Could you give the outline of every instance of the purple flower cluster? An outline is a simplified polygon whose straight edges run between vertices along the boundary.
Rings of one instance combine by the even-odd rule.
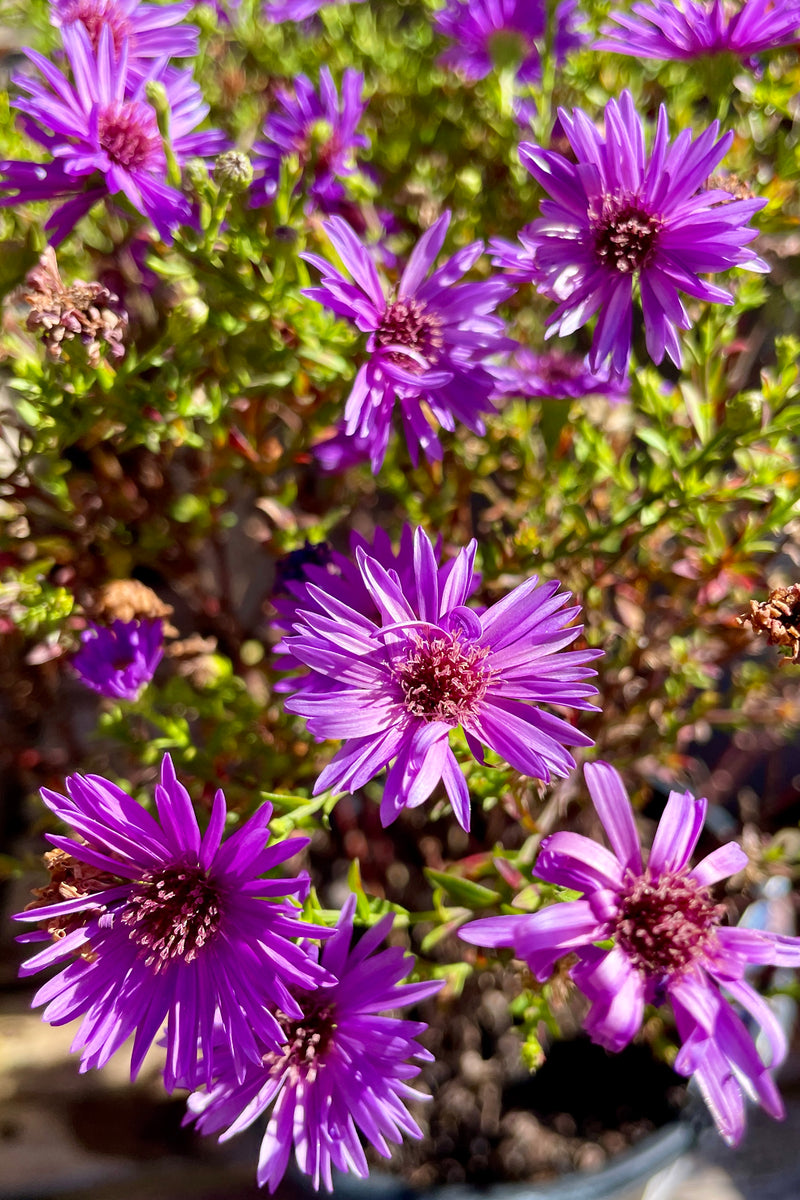
[[[613,1052],[622,1049],[641,1028],[645,1004],[671,1003],[682,1044],[674,1068],[695,1076],[722,1136],[735,1144],[745,1128],[744,1093],[753,1094],[773,1117],[780,1118],[784,1111],[775,1084],[730,1000],[746,1011],[763,1029],[770,1047],[771,1065],[778,1065],[786,1055],[786,1039],[774,1013],[746,979],[747,970],[756,965],[800,966],[800,939],[720,924],[724,910],[711,898],[711,886],[747,866],[747,856],[735,842],[726,843],[690,870],[689,863],[704,824],[707,802],[688,793],[671,792],[645,867],[632,809],[619,774],[605,762],[585,766],[588,788],[613,850],[577,834],[560,831],[543,840],[535,870],[540,879],[582,893],[581,898],[549,906],[531,915],[511,915],[475,921],[460,931],[464,940],[482,946],[510,946],[540,980],[547,980],[557,959],[568,953],[578,957],[569,974],[592,1004],[584,1024],[592,1039]],[[611,950],[598,945],[613,938]]]
[[[497,305],[513,293],[513,283],[498,277],[482,281],[457,282],[479,260],[484,248],[480,241],[469,244],[432,271],[445,239],[450,220],[448,211],[419,239],[396,288],[390,291],[382,282],[371,256],[346,221],[336,216],[323,225],[339,257],[352,276],[352,283],[340,270],[314,253],[301,255],[322,273],[321,285],[305,292],[368,334],[369,359],[358,370],[344,413],[346,434],[368,444],[373,470],[378,471],[386,455],[395,403],[399,406],[412,461],[417,465],[420,449],[429,459],[442,459],[442,446],[426,414],[426,407],[439,425],[452,432],[456,418],[478,434],[485,430],[479,414],[490,408],[494,382],[486,358],[515,346],[505,335],[503,321],[494,314]]]
[[[482,762],[485,744],[522,773],[545,781],[566,775],[576,765],[566,746],[590,746],[592,741],[564,719],[542,710],[541,703],[591,710],[595,687],[581,681],[595,673],[586,665],[601,652],[587,649],[563,652],[580,634],[582,627],[571,624],[580,607],[565,607],[570,597],[556,581],[540,586],[535,576],[482,614],[465,606],[475,586],[473,571],[476,542],[460,552],[447,571],[438,566],[433,546],[420,528],[413,539],[413,577],[404,587],[397,570],[389,570],[359,547],[356,552],[359,573],[377,615],[369,616],[335,596],[336,587],[306,585],[316,608],[302,609],[284,648],[312,674],[285,707],[307,718],[309,731],[318,739],[345,738],[345,745],[319,776],[314,790],[356,791],[389,764],[381,806],[381,821],[389,825],[404,808],[421,805],[441,780],[461,826],[470,829],[469,788],[450,744],[450,734],[461,725],[472,753]]]
[[[161,619],[124,621],[117,619],[109,626],[102,626],[90,621],[81,635],[81,647],[72,660],[72,665],[84,684],[96,692],[109,698],[131,700],[136,699],[145,685],[150,682],[163,655],[163,625]]]
[[[20,73],[12,80],[23,94],[12,102],[21,113],[24,132],[48,151],[52,161],[41,163],[7,160],[0,163],[0,206],[36,201],[62,201],[46,223],[55,244],[64,239],[98,200],[109,197],[124,200],[149,221],[166,242],[180,224],[191,221],[190,204],[171,178],[155,105],[146,97],[149,82],[163,86],[168,113],[171,152],[178,167],[190,157],[214,157],[227,145],[220,131],[195,132],[209,110],[190,72],[168,65],[165,47],[172,40],[174,54],[194,52],[197,31],[190,27],[174,29],[173,24],[185,15],[188,5],[169,6],[135,5],[129,0],[81,0],[53,9],[54,20],[60,25],[69,76],[32,49],[25,52],[43,79]]]
[[[272,202],[278,187],[281,165],[288,155],[297,155],[304,175],[310,208],[332,215],[337,211],[346,195],[340,179],[352,174],[355,168],[355,151],[369,146],[369,138],[356,132],[366,106],[362,96],[364,76],[349,67],[343,73],[340,98],[329,69],[324,66],[320,72],[319,92],[305,75],[298,75],[293,82],[293,92],[278,88],[276,96],[280,109],[270,113],[264,126],[264,140],[254,143],[252,159],[256,177],[251,190],[251,204],[262,205]]]
[[[72,1048],[82,1050],[81,1071],[102,1066],[132,1035],[131,1074],[135,1077],[149,1048],[165,1026],[165,1087],[207,1088],[190,1099],[190,1110],[205,1131],[228,1126],[225,1137],[246,1126],[271,1104],[274,1115],[263,1142],[258,1181],[275,1188],[286,1168],[293,1142],[299,1168],[331,1188],[331,1167],[368,1174],[359,1131],[385,1156],[388,1141],[421,1135],[404,1104],[419,1095],[407,1084],[420,1070],[411,1060],[431,1057],[415,1040],[426,1025],[382,1015],[382,1011],[413,1004],[439,990],[439,981],[398,986],[414,962],[399,949],[379,949],[393,921],[385,917],[352,948],[355,896],[345,902],[336,931],[303,921],[287,897],[308,895],[307,875],[279,878],[273,872],[309,842],[304,836],[268,845],[271,805],[266,803],[225,839],[227,816],[224,795],[218,790],[205,832],[201,831],[189,797],[166,755],[155,792],[156,817],[108,780],[95,776],[68,778],[66,797],[43,789],[43,801],[74,830],[74,838],[50,835],[53,882],[19,918],[39,926],[19,941],[49,943],[22,966],[23,976],[57,964],[59,972],[39,989],[32,1003],[47,1005],[43,1018],[55,1026],[83,1017]],[[321,959],[309,939],[327,940]]]
[[[505,243],[500,243],[498,265],[509,267],[514,278],[529,277],[540,291],[559,302],[548,323],[548,334],[570,335],[598,313],[588,364],[596,372],[607,362],[617,377],[626,374],[632,345],[634,284],[638,284],[648,353],[657,364],[667,355],[679,366],[682,354],[678,331],[692,326],[678,293],[682,292],[700,300],[732,304],[731,294],[700,276],[737,267],[764,272],[768,266],[747,247],[757,234],[748,221],[766,202],[760,199],[735,199],[725,190],[703,186],[732,143],[733,132],[718,139],[718,121],[694,140],[688,129],[669,142],[666,109],[661,106],[651,153],[647,155],[642,123],[628,90],[619,99],[607,103],[603,136],[582,110],[558,113],[575,160],[526,142],[520,145],[520,159],[549,196],[541,204],[542,217],[529,225],[516,260]]]
[[[595,44],[595,48],[637,57],[667,60],[686,60],[729,52],[749,62],[757,54],[791,44],[800,38],[800,3],[796,0],[745,0],[735,11],[723,0],[642,0],[631,5],[630,12],[611,11],[611,23],[602,28],[603,37]]]
[[[243,1079],[237,1076],[231,1044],[222,1038],[215,1052],[213,1081],[204,1092],[193,1092],[188,1101],[189,1114],[203,1134],[224,1129],[220,1141],[250,1126],[268,1109],[271,1113],[261,1146],[257,1181],[273,1191],[284,1175],[293,1143],[298,1169],[311,1177],[314,1187],[333,1188],[332,1169],[367,1177],[368,1166],[358,1134],[359,1129],[382,1156],[389,1157],[389,1142],[400,1143],[403,1135],[419,1137],[422,1133],[404,1105],[409,1101],[427,1098],[408,1084],[420,1068],[410,1060],[430,1060],[432,1056],[415,1040],[427,1027],[418,1022],[382,1015],[383,1010],[405,1007],[431,996],[442,986],[440,981],[400,985],[414,963],[400,948],[378,949],[392,927],[393,916],[385,916],[353,946],[354,895],[343,906],[335,933],[325,944],[320,959],[328,979],[314,990],[294,989],[303,1016],[278,1015],[285,1033],[279,1050],[264,1045],[259,1063],[248,1063]]]

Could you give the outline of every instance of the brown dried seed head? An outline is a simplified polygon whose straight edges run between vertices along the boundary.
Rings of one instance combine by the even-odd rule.
[[[793,662],[800,662],[800,584],[793,584],[788,587],[780,587],[772,590],[765,602],[750,601],[750,611],[739,616],[737,620],[740,625],[749,623],[756,634],[766,634],[768,644],[786,647]]]
[[[30,310],[25,326],[32,331],[40,331],[49,357],[54,360],[61,358],[63,342],[79,337],[85,348],[89,365],[98,366],[103,349],[108,350],[114,358],[121,358],[125,353],[123,341],[128,321],[127,313],[118,305],[118,298],[100,283],[77,281],[67,287],[60,275],[53,247],[48,246],[36,267],[29,272],[23,297]]]
[[[88,607],[89,615],[94,619],[109,621],[116,620],[127,622],[137,619],[163,619],[172,614],[173,608],[161,601],[154,591],[139,581],[128,579],[112,580],[104,585],[97,593],[92,604]]]

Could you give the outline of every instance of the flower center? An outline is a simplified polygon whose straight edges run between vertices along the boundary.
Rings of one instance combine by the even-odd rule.
[[[443,342],[440,319],[436,314],[428,312],[425,303],[412,298],[395,299],[388,305],[375,335],[379,346],[387,351],[386,357],[393,363],[417,375],[432,366],[438,359]]]
[[[600,206],[590,213],[590,227],[593,233],[595,253],[600,262],[611,269],[624,274],[630,274],[646,265],[656,246],[663,221],[645,210],[637,198],[629,195],[603,196]]]
[[[61,7],[61,24],[67,26],[79,21],[83,23],[94,50],[98,48],[103,27],[109,26],[115,51],[118,55],[126,37],[132,44],[134,40],[132,26],[126,15],[120,11],[114,0],[72,0]]]
[[[455,726],[465,719],[476,715],[491,678],[491,673],[484,664],[489,648],[466,644],[459,638],[444,631],[435,636],[424,639],[415,634],[404,656],[393,663],[393,674],[400,687],[406,711],[429,722],[438,721]]]
[[[155,116],[150,108],[136,101],[112,103],[100,112],[98,118],[98,135],[100,145],[112,161],[129,170],[144,167],[161,148],[161,141]]]
[[[617,942],[637,968],[655,977],[680,974],[705,953],[725,908],[712,902],[706,888],[702,888],[686,874],[663,874],[657,882],[645,874],[632,880],[622,902],[616,925]]]
[[[174,959],[192,962],[201,948],[217,934],[221,916],[217,889],[199,867],[177,865],[146,875],[134,885],[120,920],[130,927],[130,938],[139,945],[146,964],[158,972],[165,970]]]
[[[326,1004],[315,999],[313,995],[304,993],[297,998],[306,1011],[300,1020],[287,1017],[281,1011],[275,1014],[285,1034],[286,1043],[281,1051],[269,1051],[263,1055],[262,1060],[272,1073],[283,1070],[288,1066],[292,1079],[313,1082],[333,1041],[337,1027],[335,1006],[331,1003]]]

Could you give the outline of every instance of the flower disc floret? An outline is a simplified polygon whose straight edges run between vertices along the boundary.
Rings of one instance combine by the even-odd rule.
[[[477,716],[491,679],[484,664],[490,648],[465,641],[461,634],[442,633],[432,636],[421,636],[412,632],[408,645],[393,663],[392,669],[402,694],[402,702],[407,713],[427,721],[438,721],[455,726],[467,719]]]
[[[630,93],[624,90],[619,101],[610,100],[605,111],[605,134],[601,134],[582,110],[558,113],[576,161],[526,142],[520,145],[520,159],[548,195],[541,203],[541,217],[525,227],[517,251],[499,239],[495,244],[495,261],[516,279],[529,278],[540,291],[559,302],[548,322],[547,335],[568,336],[598,314],[588,364],[593,372],[607,362],[618,378],[627,372],[631,350],[635,295],[641,304],[647,351],[657,364],[667,354],[679,366],[682,360],[678,331],[692,327],[679,293],[704,301],[733,304],[730,293],[700,277],[737,266],[764,272],[768,266],[746,247],[758,234],[748,223],[765,201],[756,198],[734,199],[724,190],[704,186],[734,140],[731,132],[718,139],[718,121],[694,140],[688,129],[669,142],[666,109],[661,106],[651,152],[647,154],[643,127]]]
[[[580,835],[562,831],[543,839],[535,870],[540,879],[581,893],[581,898],[551,905],[534,913],[495,917],[468,923],[459,936],[479,946],[511,947],[541,981],[548,978],[557,960],[568,953],[577,958],[569,973],[591,1004],[583,1025],[594,1041],[614,1052],[623,1049],[643,1025],[645,1004],[671,1003],[682,1044],[674,1069],[695,1077],[723,1138],[738,1143],[745,1127],[744,1094],[753,1095],[772,1116],[780,1118],[784,1111],[768,1066],[780,1064],[787,1052],[786,1036],[773,1010],[747,981],[747,973],[756,965],[800,966],[800,938],[722,924],[726,909],[710,895],[713,885],[747,866],[747,856],[734,841],[721,846],[691,869],[689,863],[703,827],[707,803],[688,792],[671,791],[646,866],[643,861],[633,813],[619,774],[607,763],[597,762],[584,767],[588,787],[612,850]],[[771,1059],[765,1066],[731,1000],[763,1028]],[[611,950],[599,945],[613,940]]]

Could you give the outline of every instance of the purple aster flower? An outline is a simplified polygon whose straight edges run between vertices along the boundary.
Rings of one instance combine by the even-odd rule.
[[[53,64],[33,50],[25,51],[47,82],[17,74],[13,81],[27,96],[15,99],[14,106],[25,114],[24,131],[47,149],[54,158],[50,164],[0,161],[0,189],[13,194],[0,197],[0,206],[40,200],[67,199],[49,218],[45,228],[54,232],[53,242],[61,241],[99,198],[123,195],[137,211],[150,220],[164,241],[170,241],[173,229],[192,218],[188,200],[167,181],[167,163],[155,110],[144,94],[148,78],[130,62],[127,40],[117,54],[109,26],[103,27],[96,53],[84,26],[79,22],[63,28],[63,42],[75,83],[71,83]],[[190,72],[169,68],[156,76],[165,87],[170,111],[170,140],[178,163],[197,155],[214,156],[226,146],[220,131],[193,132],[209,111]]]
[[[326,605],[318,601],[309,583],[349,608],[373,621],[380,621],[380,611],[356,561],[359,550],[397,577],[402,591],[414,609],[418,610],[422,602],[418,592],[415,568],[414,533],[413,527],[406,522],[402,531],[398,551],[394,550],[390,537],[382,528],[376,528],[371,542],[356,532],[351,532],[349,557],[323,544],[309,546],[288,556],[292,563],[279,572],[280,588],[273,597],[273,604],[279,615],[274,625],[288,634],[306,610],[325,617]],[[311,690],[316,692],[337,687],[336,683],[314,671],[299,679],[294,678],[278,683],[276,691]],[[438,587],[442,592],[458,559],[452,559],[441,565],[441,537],[433,548]],[[280,669],[301,668],[302,663],[292,658],[291,642],[284,640],[276,648],[276,654],[287,656]],[[480,575],[472,570],[464,599],[469,599],[480,584]]]
[[[350,67],[344,71],[340,98],[329,68],[321,67],[319,93],[305,75],[296,76],[292,92],[279,88],[275,93],[281,110],[270,113],[264,127],[265,140],[254,143],[252,162],[257,176],[251,190],[251,203],[256,206],[271,203],[277,191],[282,161],[289,155],[298,155],[306,179],[310,208],[334,213],[346,196],[340,178],[354,172],[356,149],[369,147],[369,138],[355,132],[367,105],[362,96],[364,76]]]
[[[731,131],[717,141],[718,121],[693,141],[691,130],[683,130],[671,145],[668,139],[667,114],[661,105],[652,151],[646,155],[643,127],[628,90],[606,106],[604,137],[581,109],[558,114],[577,161],[527,142],[520,145],[520,159],[549,195],[541,204],[542,217],[530,224],[518,265],[521,272],[533,258],[531,277],[539,290],[561,302],[549,321],[547,335],[568,336],[599,312],[588,362],[594,372],[608,359],[617,376],[627,372],[632,336],[634,282],[638,283],[648,353],[657,364],[666,353],[679,366],[682,360],[678,330],[692,327],[679,296],[680,291],[700,300],[732,304],[731,294],[699,277],[736,266],[766,272],[767,265],[746,247],[758,234],[747,222],[766,202],[761,199],[733,199],[725,190],[702,187],[734,139]]]
[[[84,1016],[72,1048],[82,1050],[81,1071],[102,1066],[132,1033],[131,1074],[135,1078],[146,1052],[166,1022],[165,1087],[195,1086],[210,1079],[212,1034],[216,1015],[231,1048],[234,1071],[242,1078],[249,1059],[259,1063],[264,1044],[277,1050],[285,1034],[271,1007],[297,1020],[303,1014],[289,988],[315,986],[328,975],[292,938],[327,936],[329,931],[298,921],[296,907],[282,898],[307,891],[308,878],[261,878],[309,843],[305,836],[268,845],[271,804],[265,804],[223,842],[227,804],[218,790],[207,829],[202,836],[187,790],[177,781],[170,757],[165,755],[155,793],[157,819],[114,784],[98,776],[69,776],[66,797],[44,788],[41,795],[48,807],[74,830],[76,838],[48,835],[50,841],[74,861],[102,878],[75,898],[25,911],[18,919],[48,924],[58,938],[21,967],[24,977],[54,964],[68,964],[35,994],[33,1005],[46,1004],[43,1019],[56,1026]],[[47,940],[48,932],[38,931],[19,940]]]
[[[131,700],[136,699],[145,685],[150,682],[163,655],[163,626],[160,619],[124,621],[117,619],[109,626],[102,626],[90,621],[86,630],[81,633],[81,647],[72,660],[72,665],[85,685],[100,694],[109,698]]]
[[[453,40],[455,44],[443,53],[439,61],[472,81],[486,77],[495,65],[518,64],[516,79],[521,84],[537,83],[541,75],[540,46],[543,50],[547,31],[548,9],[547,0],[448,0],[446,7],[435,16],[434,25],[438,31]],[[567,55],[586,41],[588,37],[576,28],[581,14],[576,13],[578,0],[562,0],[554,12],[553,51],[559,66]]]
[[[323,7],[349,2],[346,0],[274,0],[274,2],[265,4],[263,10],[264,16],[273,23],[283,23],[288,21],[299,22],[315,15]],[[348,0],[355,3],[361,2],[361,0]]]
[[[630,13],[615,11],[610,14],[611,24],[604,26],[601,32],[605,36],[595,44],[595,49],[648,58],[667,60],[688,60],[702,56],[730,52],[746,60],[759,53],[791,44],[800,36],[800,4],[795,0],[745,0],[736,9],[721,0],[651,0],[632,4]]]
[[[221,1040],[214,1058],[214,1080],[206,1092],[194,1092],[188,1099],[188,1116],[204,1134],[223,1129],[222,1141],[248,1127],[269,1108],[270,1118],[261,1146],[257,1182],[274,1191],[285,1173],[293,1143],[298,1168],[312,1179],[314,1187],[332,1189],[332,1168],[366,1178],[368,1167],[359,1133],[385,1158],[391,1153],[387,1142],[400,1143],[404,1134],[417,1139],[422,1133],[406,1108],[407,1101],[427,1098],[409,1085],[421,1068],[412,1059],[430,1061],[433,1056],[415,1040],[427,1028],[426,1024],[383,1014],[385,1010],[401,1008],[428,998],[441,987],[441,980],[401,985],[414,963],[399,947],[378,949],[392,926],[393,916],[385,916],[352,947],[354,895],[344,903],[334,936],[324,945],[320,961],[333,981],[312,991],[294,989],[303,1018],[277,1013],[284,1034],[279,1049],[266,1048],[258,1065],[249,1063],[243,1080],[236,1080],[229,1039]]]
[[[525,347],[520,347],[507,365],[492,367],[496,380],[495,396],[517,396],[531,398],[572,399],[594,394],[606,396],[611,403],[627,400],[629,395],[629,380],[616,378],[606,366],[592,372],[583,357],[555,350],[540,355]]]
[[[85,27],[94,50],[98,52],[102,29],[107,26],[111,33],[116,54],[121,55],[123,44],[127,40],[129,61],[144,58],[191,58],[197,54],[199,31],[193,25],[179,25],[195,6],[191,0],[176,4],[144,4],[137,0],[51,0],[51,23],[57,27],[64,28],[79,22]]]
[[[671,792],[644,867],[632,809],[619,774],[608,763],[598,762],[584,767],[590,794],[608,836],[612,851],[581,835],[560,831],[543,840],[535,870],[540,879],[583,893],[582,898],[552,905],[536,912],[474,921],[460,931],[463,939],[479,946],[511,946],[541,981],[548,977],[559,957],[574,953],[578,960],[569,973],[592,1004],[584,1025],[594,1041],[615,1052],[623,1048],[641,1028],[645,1004],[671,1002],[682,1046],[674,1066],[680,1073],[695,1075],[723,1138],[735,1144],[744,1130],[744,1091],[755,1096],[770,1114],[780,1119],[783,1111],[775,1084],[729,999],[741,1006],[764,1030],[771,1049],[772,1066],[781,1062],[786,1052],[785,1037],[775,1014],[744,977],[752,965],[800,966],[800,939],[720,924],[724,909],[711,898],[711,886],[747,865],[747,856],[735,842],[726,843],[690,870],[689,863],[705,819],[707,801],[685,793]],[[615,941],[612,950],[596,945],[609,939]]]
[[[322,272],[322,286],[304,291],[339,315],[347,317],[368,336],[367,347],[370,357],[358,370],[344,413],[346,434],[370,441],[372,470],[378,471],[386,454],[395,400],[399,404],[412,460],[417,465],[420,448],[429,459],[442,459],[442,447],[426,415],[424,405],[443,428],[453,431],[456,418],[478,434],[485,431],[479,412],[491,408],[492,377],[483,360],[514,346],[505,336],[503,321],[491,313],[515,290],[510,280],[497,278],[469,283],[455,282],[475,264],[484,250],[480,240],[461,249],[426,279],[444,243],[451,215],[446,211],[419,240],[395,289],[388,293],[369,254],[346,222],[337,216],[322,225],[354,282],[317,254],[300,255]]]
[[[321,679],[287,701],[286,708],[307,718],[309,731],[318,739],[345,738],[347,742],[316,781],[315,793],[328,789],[354,792],[390,763],[381,804],[381,821],[387,826],[404,808],[422,805],[441,779],[459,822],[468,831],[470,819],[468,786],[449,743],[450,733],[460,724],[474,755],[483,761],[483,743],[524,774],[547,781],[567,774],[576,763],[564,747],[592,745],[592,741],[565,720],[542,710],[541,702],[591,710],[595,688],[580,681],[595,673],[585,665],[602,652],[587,649],[558,653],[578,637],[583,627],[570,625],[580,607],[564,608],[571,593],[560,592],[557,580],[539,587],[534,576],[481,615],[464,605],[473,588],[474,540],[457,556],[443,586],[432,544],[419,528],[413,542],[413,587],[403,588],[399,575],[359,548],[355,554],[363,583],[380,615],[374,620],[333,596],[325,587],[309,584],[307,590],[321,611],[301,610],[286,648]]]

